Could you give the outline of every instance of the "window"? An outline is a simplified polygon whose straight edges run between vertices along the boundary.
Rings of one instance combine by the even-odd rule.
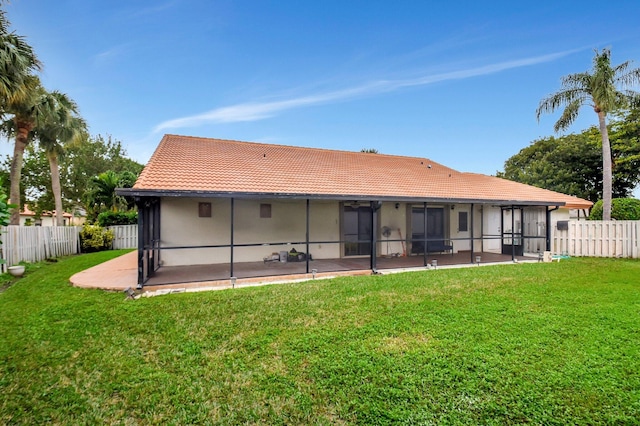
[[[458,212],[458,231],[461,232],[467,232],[468,230],[468,212],[464,212],[460,211],[462,212]]]
[[[204,202],[200,202],[198,206],[198,213],[199,217],[208,218],[208,217],[212,217],[212,212],[211,203]]]
[[[272,213],[271,210],[271,204],[260,204],[260,218],[271,218]]]

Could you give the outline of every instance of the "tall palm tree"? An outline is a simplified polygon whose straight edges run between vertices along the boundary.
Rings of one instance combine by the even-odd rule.
[[[79,137],[86,128],[86,123],[78,114],[78,105],[65,94],[55,91],[47,94],[47,103],[52,107],[47,111],[50,115],[41,119],[34,131],[41,147],[46,153],[49,163],[51,175],[52,190],[55,202],[56,218],[56,224],[61,227],[64,223],[60,177],[58,158],[64,151],[64,145]]]
[[[557,132],[567,129],[575,120],[582,106],[591,106],[598,116],[599,128],[602,140],[603,182],[603,220],[611,220],[612,176],[612,167],[611,150],[606,121],[607,114],[626,108],[640,106],[640,93],[634,91],[629,88],[640,83],[640,68],[630,69],[631,62],[627,61],[614,67],[611,66],[609,49],[603,49],[601,53],[595,50],[592,72],[577,73],[564,76],[561,81],[562,87],[560,91],[542,100],[536,111],[538,121],[542,113],[550,113],[564,105],[565,109],[553,128]]]
[[[24,94],[25,84],[25,79],[34,72],[41,68],[41,64],[38,60],[31,46],[27,44],[24,38],[15,34],[9,30],[10,23],[6,17],[5,11],[0,10],[0,108],[4,113],[4,107],[8,99],[20,94]]]
[[[19,225],[19,211],[22,206],[20,194],[20,188],[24,151],[32,140],[34,127],[44,118],[51,115],[52,101],[42,86],[38,77],[29,75],[25,80],[23,89],[21,93],[9,98],[5,106],[5,112],[12,115],[10,119],[3,121],[1,129],[7,136],[15,137],[14,152],[11,163],[10,174],[10,197],[13,204],[18,206],[12,210],[10,225]]]
[[[0,9],[0,116],[8,113],[15,114],[14,107],[20,102],[26,105],[35,97],[34,92],[39,83],[32,73],[40,69],[41,65],[36,56],[31,46],[27,44],[23,37],[17,35],[9,30],[10,24],[4,11]],[[28,143],[28,126],[24,127],[25,121],[16,116],[15,126],[16,142],[10,173],[11,187],[10,196],[12,201],[17,207],[12,210],[10,224],[19,224],[20,194],[20,183],[22,160],[22,155]],[[14,155],[18,151],[18,158]],[[1,6],[5,1],[0,1]]]

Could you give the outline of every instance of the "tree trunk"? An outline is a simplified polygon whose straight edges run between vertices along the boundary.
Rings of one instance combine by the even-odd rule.
[[[10,195],[11,203],[16,205],[17,207],[11,210],[10,225],[20,225],[20,211],[22,207],[22,203],[20,191],[21,175],[23,163],[23,158],[24,152],[29,143],[29,133],[34,125],[27,120],[22,120],[16,117],[15,119],[16,131],[16,135],[14,149],[14,154],[11,162],[10,177]]]
[[[47,157],[49,162],[51,175],[52,190],[55,202],[55,208],[56,226],[64,226],[64,220],[62,203],[62,199],[58,158],[56,152],[47,152]]]
[[[603,220],[611,220],[612,198],[612,163],[610,143],[606,123],[605,113],[601,111],[598,113],[599,127],[602,138],[603,177]]]

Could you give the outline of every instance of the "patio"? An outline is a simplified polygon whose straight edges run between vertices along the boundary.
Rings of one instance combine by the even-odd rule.
[[[146,292],[181,290],[195,291],[199,289],[218,289],[306,280],[314,278],[314,273],[306,273],[306,262],[245,262],[234,264],[235,284],[230,281],[229,264],[221,264],[160,267],[144,286]],[[120,291],[137,286],[137,252],[131,252],[72,276],[70,280],[74,286],[85,288],[94,288],[112,291]],[[325,278],[349,275],[367,275],[371,274],[369,257],[314,260],[309,262],[309,271],[315,270],[315,278]],[[381,257],[377,258],[378,272],[382,274],[425,269],[423,256],[409,256],[407,257]],[[438,268],[465,267],[472,266],[469,251],[453,254],[428,255],[429,269],[433,269],[432,263],[435,259]],[[492,253],[481,253],[481,265],[513,262],[511,256]],[[537,261],[538,257],[517,256],[516,261]]]
[[[228,264],[213,264],[207,265],[173,266],[159,268],[146,284],[144,288],[172,284],[199,282],[222,281],[228,283],[230,275],[230,269]],[[276,262],[246,262],[234,264],[234,275],[238,280],[259,278],[270,279],[288,277],[292,279],[310,276],[306,271],[306,262]],[[309,262],[309,272],[315,270],[318,276],[340,272],[352,272],[371,273],[369,256],[359,258],[349,258],[313,260]],[[421,268],[425,268],[423,256],[409,256],[405,257],[377,257],[377,270],[382,273],[391,270],[399,270]],[[437,261],[437,267],[467,266],[471,265],[470,252],[461,252],[453,254],[428,255],[428,263],[430,268],[433,261]],[[481,264],[508,262],[512,261],[512,256],[492,253],[476,253],[481,259]],[[533,260],[537,261],[537,257],[516,256],[517,261]]]

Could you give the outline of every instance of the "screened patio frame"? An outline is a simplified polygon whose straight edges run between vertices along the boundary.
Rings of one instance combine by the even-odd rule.
[[[229,193],[219,194],[186,192],[156,191],[152,193],[136,190],[118,190],[123,195],[134,196],[139,213],[138,220],[138,288],[142,288],[161,268],[162,252],[168,250],[199,249],[222,249],[229,250],[229,276],[225,278],[233,281],[236,263],[234,259],[237,250],[247,247],[268,247],[297,245],[305,247],[305,253],[309,254],[311,244],[345,244],[354,240],[344,240],[342,231],[339,239],[319,240],[310,240],[310,209],[313,200],[344,202],[357,201],[368,205],[371,210],[372,233],[369,239],[354,242],[370,244],[369,269],[375,274],[378,270],[378,244],[396,242],[408,245],[418,241],[426,248],[428,243],[436,240],[427,237],[427,232],[422,239],[414,239],[408,234],[404,238],[386,239],[382,240],[379,235],[378,211],[384,203],[410,203],[414,206],[421,204],[425,212],[425,230],[427,218],[427,208],[434,205],[470,205],[469,230],[469,237],[446,238],[452,241],[470,241],[469,264],[476,263],[476,256],[481,254],[486,240],[510,238],[520,238],[524,241],[531,239],[544,239],[545,250],[550,250],[550,230],[551,212],[563,204],[556,203],[516,203],[500,200],[407,199],[383,197],[379,198],[320,196],[293,196],[286,194],[235,194]],[[217,198],[226,198],[230,200],[230,215],[229,244],[161,246],[162,233],[160,227],[162,197]],[[236,243],[236,231],[234,222],[236,201],[246,199],[271,199],[275,200],[290,199],[304,201],[306,213],[304,236],[296,241],[258,241],[250,243]],[[545,235],[527,235],[515,232],[515,223],[511,223],[511,234],[503,232],[499,235],[485,235],[483,228],[484,208],[480,216],[480,237],[475,234],[476,219],[474,214],[476,205],[501,207],[501,211],[511,210],[511,219],[515,221],[515,210],[527,208],[545,208]],[[309,274],[313,272],[311,256],[307,255],[304,266],[304,273]],[[423,255],[423,266],[427,266],[429,254],[425,248]],[[512,245],[511,261],[516,261],[515,244]],[[479,240],[481,248],[479,252],[475,250],[475,244]]]

